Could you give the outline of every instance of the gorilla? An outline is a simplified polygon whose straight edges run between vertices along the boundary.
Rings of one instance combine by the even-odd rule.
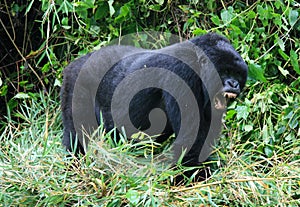
[[[63,74],[63,84],[61,90],[61,103],[64,132],[63,143],[68,151],[73,151],[76,155],[80,153],[84,154],[89,140],[84,138],[87,132],[91,132],[102,123],[106,132],[117,128],[120,133],[124,128],[127,135],[138,131],[144,131],[151,135],[158,135],[154,141],[161,143],[168,139],[171,135],[175,134],[175,139],[172,148],[174,152],[174,161],[175,163],[184,152],[182,164],[188,166],[197,166],[207,159],[215,142],[221,130],[222,120],[228,101],[237,97],[241,92],[247,79],[248,66],[226,38],[215,33],[209,33],[183,42],[174,44],[157,50],[149,50],[128,46],[108,46],[84,56],[74,61],[65,68]]]

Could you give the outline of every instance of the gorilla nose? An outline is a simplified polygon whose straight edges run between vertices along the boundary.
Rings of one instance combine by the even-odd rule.
[[[233,89],[239,89],[239,82],[235,80],[231,79],[230,80],[226,80],[225,82],[225,86],[226,85],[232,88]]]

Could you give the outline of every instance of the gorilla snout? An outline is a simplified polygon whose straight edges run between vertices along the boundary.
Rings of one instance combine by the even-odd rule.
[[[233,79],[227,79],[226,81],[225,79],[224,85],[223,92],[228,92],[233,93],[237,95],[239,95],[241,91],[239,82]]]

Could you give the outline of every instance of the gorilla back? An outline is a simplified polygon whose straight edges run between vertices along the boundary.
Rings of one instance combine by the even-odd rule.
[[[107,132],[115,128],[119,129],[123,126],[128,136],[140,130],[152,135],[160,135],[156,138],[156,142],[162,142],[175,133],[176,138],[173,144],[174,162],[184,153],[183,164],[188,165],[197,165],[206,160],[216,139],[219,135],[221,128],[222,115],[225,111],[228,100],[236,98],[244,87],[247,77],[247,66],[241,57],[234,49],[226,38],[216,34],[210,33],[184,42],[175,44],[158,50],[148,50],[127,46],[108,46],[78,59],[71,63],[64,71],[64,78],[61,92],[64,133],[63,143],[67,149],[76,153],[84,153],[88,142],[82,130],[89,132],[93,131],[102,121]]]

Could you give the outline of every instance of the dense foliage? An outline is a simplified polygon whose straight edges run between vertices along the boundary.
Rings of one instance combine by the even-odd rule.
[[[221,205],[270,206],[300,206],[300,129],[299,125],[300,117],[300,70],[299,66],[300,36],[300,4],[293,0],[245,1],[152,0],[148,1],[142,0],[117,1],[111,0],[45,0],[9,1],[5,0],[0,2],[0,130],[0,187],[0,203],[5,206],[22,204],[26,206],[63,205],[85,206],[97,203],[104,206],[185,206],[206,205],[217,206]],[[152,162],[144,164],[134,158],[138,155],[151,156],[151,150],[129,143],[108,146],[102,142],[110,137],[102,137],[94,149],[90,149],[90,159],[82,160],[83,164],[80,169],[65,170],[65,153],[60,144],[61,130],[58,92],[60,88],[63,68],[77,57],[104,46],[120,36],[151,30],[173,33],[184,39],[213,31],[227,36],[249,66],[249,79],[243,95],[229,107],[222,137],[214,153],[218,168],[210,180],[190,188],[186,187],[175,188],[168,186],[168,181],[178,172],[167,169]],[[100,151],[101,155],[93,157],[93,150]],[[142,36],[142,41],[147,41],[148,36]],[[146,146],[153,146],[147,142]]]

